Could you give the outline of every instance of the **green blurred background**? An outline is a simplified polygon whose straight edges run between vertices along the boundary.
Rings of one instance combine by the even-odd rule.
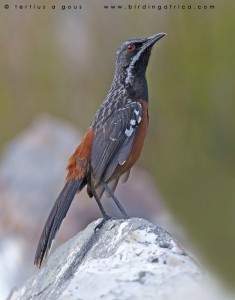
[[[15,4],[30,4],[24,1],[20,2],[9,1],[10,7],[6,10],[1,1],[0,16],[0,146],[0,150],[38,115],[45,112],[70,121],[85,131],[98,106],[103,100],[112,80],[114,68],[114,53],[118,45],[125,39],[138,36],[147,36],[163,31],[169,34],[154,47],[147,75],[149,84],[150,104],[150,128],[145,148],[139,164],[152,174],[168,208],[185,230],[200,254],[200,260],[222,277],[226,282],[235,286],[235,175],[235,107],[234,103],[235,87],[235,40],[234,36],[235,14],[235,1],[187,1],[150,1],[143,4],[167,5],[171,4],[202,5],[215,5],[215,9],[188,10],[176,9],[105,10],[102,5],[111,1],[88,1],[60,2],[56,1],[57,9],[53,11],[48,8],[44,10],[14,9]],[[66,3],[84,5],[82,10],[68,10],[62,11],[59,6]],[[124,5],[137,3],[132,1],[119,1]],[[35,1],[30,3],[43,5],[42,1]]]

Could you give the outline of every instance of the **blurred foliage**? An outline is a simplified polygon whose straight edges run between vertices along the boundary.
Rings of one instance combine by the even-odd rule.
[[[1,67],[0,80],[0,148],[25,127],[40,113],[48,113],[70,120],[85,131],[98,106],[103,100],[112,80],[114,65],[114,51],[121,42],[130,37],[151,35],[163,31],[169,34],[154,48],[147,74],[149,84],[150,104],[150,129],[144,152],[139,163],[152,173],[168,207],[186,230],[191,239],[200,251],[202,260],[230,283],[235,283],[235,162],[234,158],[235,148],[235,107],[234,103],[235,87],[234,80],[235,60],[234,17],[235,1],[192,1],[194,4],[213,4],[217,7],[213,10],[139,10],[105,11],[102,7],[104,1],[98,3],[86,2],[82,11],[38,11],[0,10],[0,46],[1,50],[0,63]]]

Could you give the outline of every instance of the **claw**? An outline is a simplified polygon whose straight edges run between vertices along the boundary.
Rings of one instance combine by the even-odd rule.
[[[111,217],[107,215],[105,215],[100,223],[95,227],[94,231],[100,230],[107,221],[111,219]]]

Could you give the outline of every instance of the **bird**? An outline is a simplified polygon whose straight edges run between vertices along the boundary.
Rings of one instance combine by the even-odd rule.
[[[146,71],[153,46],[158,41],[166,35],[166,33],[159,33],[149,37],[133,38],[125,41],[120,45],[116,51],[116,57],[114,77],[110,88],[104,101],[97,111],[81,142],[69,159],[67,167],[67,175],[64,187],[55,202],[42,231],[38,244],[35,256],[34,263],[40,268],[43,261],[47,256],[57,233],[63,221],[76,194],[86,187],[89,197],[94,197],[101,211],[103,218],[101,222],[95,229],[100,229],[103,225],[110,217],[106,212],[101,202],[101,198],[104,192],[113,199],[124,218],[128,218],[128,215],[117,198],[114,193],[119,181],[126,182],[129,176],[131,169],[138,159],[142,150],[149,123],[148,104],[148,89],[146,77]]]

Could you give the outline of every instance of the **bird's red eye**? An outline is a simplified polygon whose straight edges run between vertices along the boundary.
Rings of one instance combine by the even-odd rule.
[[[136,47],[132,44],[129,44],[127,47],[127,51],[130,52],[134,50],[135,48]]]

